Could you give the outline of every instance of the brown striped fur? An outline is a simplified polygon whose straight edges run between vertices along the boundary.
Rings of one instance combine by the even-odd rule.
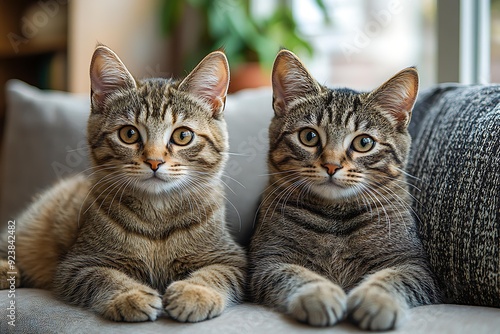
[[[269,185],[264,193],[250,247],[250,291],[255,301],[275,308],[301,321],[317,326],[330,326],[347,317],[363,329],[380,330],[392,329],[401,323],[409,307],[438,302],[440,296],[418,237],[410,205],[411,200],[404,170],[410,145],[410,138],[407,129],[418,88],[418,75],[414,68],[404,69],[373,92],[360,93],[347,89],[329,89],[317,83],[293,53],[284,49],[276,57],[273,72],[273,103],[275,114],[269,129],[270,147],[268,159]],[[367,135],[374,141],[374,146],[365,152],[357,152],[354,138]]]
[[[92,103],[87,132],[92,166],[86,176],[81,175],[62,181],[39,197],[17,221],[16,260],[23,286],[50,289],[67,302],[89,308],[114,321],[136,321],[155,320],[164,309],[169,316],[180,321],[200,321],[219,315],[226,306],[242,300],[246,266],[245,252],[233,241],[225,226],[224,191],[221,175],[227,158],[228,141],[223,112],[229,77],[227,60],[222,52],[211,53],[182,81],[159,79],[135,80],[114,52],[104,46],[97,46],[91,63]],[[191,130],[194,134],[191,141],[185,145],[181,141]],[[125,126],[133,126],[135,131],[119,135]],[[135,144],[125,142],[135,135],[140,134]],[[5,272],[7,264],[3,262],[0,271]]]

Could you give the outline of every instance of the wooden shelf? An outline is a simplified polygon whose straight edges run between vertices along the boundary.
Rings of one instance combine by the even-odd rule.
[[[47,3],[36,0],[17,0],[15,1],[0,1],[0,151],[2,141],[6,106],[5,89],[6,82],[11,79],[19,79],[38,87],[45,88],[67,89],[66,61],[67,57],[67,29],[65,25],[68,11],[67,6],[57,3],[57,8],[48,8]],[[24,36],[23,32],[27,33],[31,24],[33,30],[31,36]],[[46,24],[35,21],[46,17]]]
[[[67,46],[67,39],[65,35],[60,36],[51,36],[50,38],[38,39],[27,40],[27,42],[19,45],[16,53],[14,46],[5,44],[0,44],[0,58],[13,58],[17,57],[30,56],[39,54],[43,54],[53,52],[66,52]]]

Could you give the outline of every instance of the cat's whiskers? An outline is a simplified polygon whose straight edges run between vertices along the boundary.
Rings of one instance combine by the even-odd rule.
[[[296,201],[296,205],[299,206],[299,205],[302,206],[303,202],[304,201],[301,201],[305,195],[310,193],[311,191],[311,189],[314,184],[314,182],[313,181],[309,179],[305,186],[303,186],[297,197]]]
[[[223,173],[222,172],[221,176],[225,177],[235,182],[239,185],[244,188],[246,188],[244,185],[237,180]],[[201,175],[206,175],[215,177],[216,175],[213,173],[204,172],[198,171],[190,171],[193,173]],[[222,182],[232,193],[236,195],[236,193],[226,182],[221,179],[218,179],[218,181]]]
[[[289,201],[290,197],[293,195],[296,190],[301,188],[304,184],[308,182],[308,180],[307,179],[304,179],[296,181],[291,185],[289,186],[287,190],[282,193],[282,197],[281,214],[284,215],[286,209],[286,205]]]
[[[209,181],[203,179],[199,179],[187,178],[184,184],[180,185],[185,189],[190,190],[189,187],[190,187],[196,191],[180,192],[181,196],[186,195],[189,202],[191,209],[193,204],[196,206],[197,210],[201,215],[201,210],[198,203],[205,197],[209,197],[214,195],[214,189]],[[208,218],[207,212],[205,207],[204,210],[204,217]],[[222,193],[218,193],[219,195],[223,195]],[[217,209],[220,205],[218,203]],[[209,205],[213,205],[212,203]],[[199,173],[203,174],[202,172]],[[193,199],[193,201],[190,200]]]
[[[124,194],[127,187],[132,183],[136,183],[141,182],[137,179],[130,178],[129,182],[124,186],[121,192],[120,197],[118,203],[118,211],[120,215],[121,213],[121,206],[123,194]],[[136,187],[136,185],[133,185],[132,188]]]
[[[381,223],[380,211],[379,209],[372,194],[370,192],[366,191],[366,187],[363,183],[359,183],[355,186],[358,187],[360,192],[358,193],[360,194],[365,198],[368,203],[370,208],[371,215],[373,218],[373,213],[372,202],[376,210],[377,214],[377,219],[379,226]]]
[[[238,156],[249,157],[253,155],[240,153],[234,152],[221,152],[221,155],[227,155]]]
[[[222,190],[221,192],[215,188],[211,187],[211,184],[207,184],[207,187],[202,189],[202,190],[207,197],[213,196],[213,192],[216,191],[224,200],[227,203],[233,208],[236,213],[238,217],[238,231],[242,231],[241,230],[242,225],[240,212],[239,212],[237,207],[231,201]],[[232,191],[232,189],[223,181],[219,179],[222,183]],[[217,205],[221,206],[220,204]]]
[[[358,207],[361,211],[363,208],[363,206],[369,208],[371,218],[373,218],[373,214],[370,202],[368,201],[367,200],[365,194],[363,193],[361,188],[359,184],[357,183],[356,183],[351,186],[357,191],[358,196],[355,196],[356,201],[358,205]],[[360,203],[359,198],[360,200],[360,196],[363,203]]]
[[[421,178],[419,178],[398,167],[393,167],[408,177],[415,180],[420,181],[421,181]]]
[[[110,183],[105,189],[101,191],[89,207],[84,213],[85,214],[99,199],[102,195],[106,194],[102,200],[97,210],[99,211],[106,200],[106,199],[113,191],[113,190],[117,188],[124,179],[127,180],[127,176],[124,173],[113,176],[110,179],[105,181],[107,183],[105,184]]]
[[[114,171],[109,174],[106,174],[94,184],[88,192],[81,204],[78,215],[78,218],[77,225],[80,226],[80,219],[82,215],[82,211],[83,207],[85,204],[87,200],[87,199],[94,190],[99,184],[102,180],[113,175],[117,173],[118,173],[122,172],[118,170],[116,171]],[[84,214],[86,214],[90,208],[93,204],[93,202],[83,213]]]
[[[269,194],[268,194],[263,198],[261,200],[254,216],[254,219],[252,227],[254,227],[257,218],[257,214],[262,206],[268,199],[271,196],[277,191],[278,191],[278,187],[274,188],[274,186],[277,183],[281,181],[281,179],[277,179],[276,181],[266,187],[260,194],[261,195],[263,195],[269,188],[273,188],[275,189]],[[289,176],[295,176],[299,175],[300,177],[300,170],[296,172]]]
[[[301,172],[304,170],[302,169],[291,169],[293,170],[289,170],[278,172],[267,173],[258,175],[256,176],[270,176],[283,174],[290,173]]]
[[[118,190],[113,193],[115,193],[109,205],[108,210],[108,216],[110,215],[110,211],[114,201],[116,197],[120,191],[121,189],[121,193],[122,195],[127,186],[131,183],[133,179],[129,178],[128,180],[125,180],[125,182],[122,182],[119,189]],[[121,204],[121,203],[121,195],[118,204],[119,208]]]
[[[394,198],[398,200],[406,210],[410,210],[414,215],[419,222],[421,223],[421,221],[417,213],[413,208],[411,204],[407,201],[403,199],[389,187],[384,185],[378,185],[378,186],[383,188],[387,193],[391,194],[392,198]],[[409,196],[417,201],[417,203],[421,203],[413,197],[406,189],[402,188],[401,189],[406,192]]]
[[[89,149],[89,145],[85,144],[85,147],[75,148],[77,149],[66,150],[67,153],[81,151],[88,151]]]
[[[410,207],[408,203],[404,200],[390,188],[382,186],[386,193],[385,195],[380,191],[376,189],[376,184],[372,183],[372,187],[369,188],[373,191],[386,202],[388,206],[396,210],[399,216],[400,220],[409,232],[408,226],[406,224],[405,218],[400,210],[400,206],[390,200],[393,199],[400,203],[402,208],[406,211]],[[390,196],[391,198],[387,197]],[[390,232],[390,225],[389,230]]]
[[[196,196],[191,192],[185,192],[181,191],[180,193],[184,195],[182,196],[183,200],[185,194],[186,198],[188,204],[190,208],[190,212],[198,212],[200,216],[206,218],[207,214],[206,215],[206,211],[204,208],[204,212],[201,212]],[[189,186],[193,188],[198,189],[197,187],[198,187],[196,183],[195,182],[191,182],[191,180],[187,180],[186,184],[181,184],[180,188],[183,189],[189,190]]]
[[[91,174],[85,175],[86,178],[90,178],[95,174],[101,171],[107,171],[111,170],[116,169],[116,165],[112,164],[107,165],[95,166],[87,168],[84,170],[76,174],[76,175],[80,175],[85,174],[90,171],[93,170]]]
[[[269,203],[263,217],[265,219],[268,215],[269,210],[274,206],[273,210],[272,211],[271,217],[273,216],[276,208],[279,204],[280,199],[283,192],[287,190],[290,185],[284,188],[284,189],[278,186],[269,194],[262,200],[257,211],[258,213],[262,205],[266,202],[268,202],[269,198],[273,197],[272,201]],[[301,175],[297,173],[299,175],[293,176],[295,177],[291,180],[292,184],[297,180],[301,179],[302,177]],[[258,215],[255,215],[254,220],[254,225],[256,220],[257,216]],[[277,191],[278,195],[274,195]]]
[[[280,187],[278,186],[274,187],[275,184],[282,181],[282,179],[278,179],[267,187],[266,188],[261,194],[265,193],[269,188],[274,188],[272,192],[266,195],[261,201],[256,211],[252,227],[254,227],[257,218],[257,214],[260,210],[261,208],[268,200],[271,197],[278,191],[280,191]],[[292,181],[296,180],[302,177],[299,171],[294,173],[295,174],[289,175],[289,177],[293,177]],[[272,204],[272,202],[271,202],[265,212],[264,217],[267,217],[267,214]]]
[[[420,205],[422,205],[422,203],[416,198],[412,195],[408,188],[404,187],[399,184],[395,183],[394,185],[402,190],[407,194],[416,202]],[[385,177],[387,179],[398,182],[398,181],[405,182],[405,184],[410,185],[408,186],[413,186],[416,190],[420,191],[420,189],[416,187],[405,181],[400,180],[395,178]],[[377,185],[382,186],[384,185],[381,183],[377,183]],[[380,175],[379,175],[376,177],[384,177]]]
[[[394,177],[382,175],[377,175],[377,178],[383,178],[403,184],[413,188],[418,191],[420,191],[422,190],[415,185],[408,181],[404,179],[401,179]],[[397,185],[400,187],[402,186]]]
[[[246,189],[246,187],[240,182],[236,179],[224,173],[222,173],[221,176],[229,179],[232,181],[233,181],[239,185],[243,188]],[[228,187],[234,194],[234,191],[228,186]],[[224,183],[226,186],[228,185],[224,182]]]
[[[284,215],[284,212],[285,206],[289,198],[293,193],[295,190],[299,188],[302,183],[306,181],[300,174],[298,177],[294,178],[293,182],[289,180],[290,184],[285,187],[275,198],[275,201],[272,202],[270,206],[274,203],[274,207],[270,217],[272,218],[281,202],[283,203],[282,205],[282,209],[281,214]],[[264,217],[267,217],[267,211],[266,209],[266,213]]]
[[[276,185],[281,182],[286,183],[286,181],[285,179],[280,177],[281,178],[277,178],[277,180],[271,184],[266,187],[261,193],[262,194],[266,192],[268,190],[266,189],[272,188]],[[302,177],[302,173],[299,171],[300,172],[295,172],[292,174],[284,176],[287,177],[294,177],[294,178],[298,176],[298,177]]]
[[[200,208],[195,194],[199,191],[198,184],[191,179],[187,178],[178,186],[178,193],[181,197],[181,202],[188,204],[190,209],[189,212],[197,212],[201,217],[206,217],[206,212],[202,212]]]
[[[193,184],[194,180],[189,180],[191,183],[192,181],[191,186],[192,186],[199,191],[196,192],[191,194],[199,197],[199,200],[203,199],[203,195],[208,197],[213,196],[214,189],[209,182],[206,183],[206,187],[201,187],[201,183],[194,183]],[[219,193],[218,193],[225,201],[227,203],[234,209],[236,213],[238,218],[238,222],[239,230],[241,231],[242,224],[241,219],[241,217],[239,212],[235,205],[227,198],[223,192]],[[198,201],[194,201],[194,202],[197,206]],[[205,216],[207,216],[206,212],[205,211]],[[220,205],[219,203],[217,209]]]
[[[376,200],[373,203],[377,206],[376,207],[379,211],[379,207],[382,209],[387,220],[388,229],[388,233],[390,237],[391,231],[391,219],[384,205],[377,196],[381,195],[375,191],[369,185],[361,184],[366,192],[366,193],[370,194],[371,199],[372,198]],[[376,205],[376,204],[377,201],[379,205],[380,206]],[[389,200],[388,203],[390,203]]]

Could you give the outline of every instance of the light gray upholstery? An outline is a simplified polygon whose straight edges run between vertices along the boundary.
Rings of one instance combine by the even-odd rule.
[[[317,334],[328,333],[343,334],[361,332],[357,328],[346,322],[339,324],[333,328],[316,328],[301,324],[279,313],[270,310],[264,307],[247,303],[229,308],[220,316],[205,322],[182,324],[162,316],[154,322],[138,323],[117,323],[106,320],[90,311],[67,305],[53,297],[49,291],[31,289],[19,289],[16,296],[17,313],[15,332],[6,322],[6,311],[8,300],[5,296],[5,292],[0,292],[0,333],[31,333],[106,334],[126,333],[134,334],[149,333],[154,334],[165,333],[186,334],[251,334],[285,334],[304,333]],[[486,334],[498,333],[500,326],[500,309],[474,306],[444,305],[432,305],[412,309],[405,325],[390,333],[399,334],[411,334],[415,333],[428,334],[457,334],[461,333]]]

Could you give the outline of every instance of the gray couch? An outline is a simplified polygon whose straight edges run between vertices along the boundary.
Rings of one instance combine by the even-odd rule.
[[[437,273],[449,303],[410,309],[408,321],[393,333],[500,333],[500,140],[500,88],[496,86],[476,86],[442,85],[422,93],[415,108],[411,129],[414,140],[409,171],[419,179],[414,179],[413,195],[416,199],[414,208],[420,219],[420,230],[433,267]],[[58,178],[84,170],[87,166],[84,132],[89,103],[88,97],[56,92],[44,92],[18,81],[10,81],[7,87],[8,111],[0,171],[0,224],[3,229],[9,220],[13,220],[36,192],[47,187]],[[266,308],[248,303],[231,307],[216,319],[194,324],[182,324],[163,316],[155,322],[139,323],[116,323],[105,320],[88,310],[68,305],[58,300],[48,291],[18,287],[12,295],[8,290],[0,291],[0,333],[305,333],[350,333],[360,331],[346,321],[332,328],[311,328]],[[252,230],[255,209],[266,182],[266,174],[267,127],[272,116],[270,89],[242,91],[227,98],[226,114],[230,135],[231,157],[226,169],[228,192],[228,221],[236,239],[246,245]],[[15,316],[15,327],[8,324]]]

